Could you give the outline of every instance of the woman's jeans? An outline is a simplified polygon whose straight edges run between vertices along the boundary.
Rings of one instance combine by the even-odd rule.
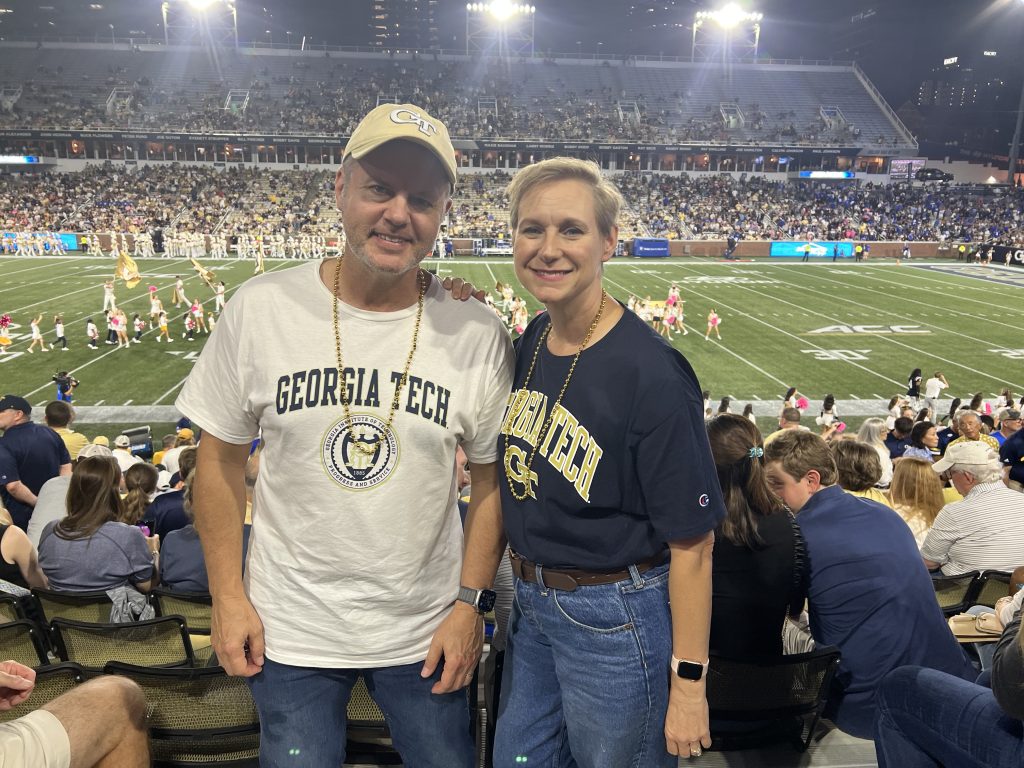
[[[663,725],[667,708],[672,631],[668,597],[668,564],[640,573],[631,565],[631,578],[618,583],[582,587],[566,592],[517,579],[506,651],[494,755],[494,768],[657,768],[677,765],[679,759],[667,753]]]
[[[879,687],[877,699],[879,718],[876,723],[876,751],[880,768],[1020,768],[1024,763],[1024,722],[1007,716],[999,706],[991,690],[935,670],[911,666],[896,669],[886,675]]]

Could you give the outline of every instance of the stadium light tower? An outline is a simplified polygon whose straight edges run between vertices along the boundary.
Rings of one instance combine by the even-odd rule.
[[[489,2],[475,2],[466,4],[466,54],[495,52],[500,55],[515,56],[534,55],[534,50],[536,6],[510,2],[510,0],[493,0]]]
[[[238,48],[237,11],[234,0],[165,0],[161,6],[165,36],[165,45],[178,44],[182,45],[195,44],[231,44]]]
[[[692,40],[691,59],[709,61],[721,54],[724,59],[729,59],[729,51],[736,51],[736,58],[753,60],[757,58],[760,33],[760,24],[763,17],[761,13],[745,11],[735,3],[731,3],[716,11],[700,11],[695,14],[692,30]]]

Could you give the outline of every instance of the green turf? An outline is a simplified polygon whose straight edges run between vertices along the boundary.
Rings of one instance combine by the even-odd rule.
[[[1016,393],[1024,392],[1024,288],[889,263],[852,264],[748,263],[616,259],[606,267],[606,287],[623,302],[632,294],[663,300],[673,280],[681,286],[690,335],[672,340],[692,363],[703,385],[716,399],[727,394],[741,402],[779,401],[787,386],[794,385],[813,400],[831,392],[839,399],[882,399],[904,391],[909,370],[921,366],[927,378],[936,368],[945,372],[955,397],[981,390],[988,398],[1008,385]],[[205,341],[183,342],[180,314],[172,315],[173,345],[157,344],[150,328],[141,344],[122,351],[102,344],[96,352],[86,347],[84,318],[91,313],[102,333],[102,282],[112,273],[113,259],[71,258],[0,259],[0,313],[8,312],[23,334],[0,359],[0,390],[26,395],[35,405],[53,397],[52,374],[59,368],[71,370],[82,383],[75,400],[78,405],[171,404]],[[118,282],[117,299],[128,314],[149,314],[147,286],[157,285],[166,308],[170,309],[170,288],[177,273],[186,279],[186,293],[199,295],[212,310],[212,292],[202,284],[186,260],[155,259],[138,261],[144,280],[131,292]],[[481,286],[492,287],[496,280],[516,282],[511,261],[468,260],[436,264],[444,274],[456,273]],[[71,351],[25,354],[30,317],[42,312],[47,341],[53,341],[52,317],[63,312]],[[252,275],[252,262],[205,262],[232,290]],[[705,316],[713,306],[722,318],[722,342],[704,340]],[[834,325],[858,331],[857,326],[898,327],[896,332],[814,332]],[[287,269],[301,262],[268,262],[268,270]]]

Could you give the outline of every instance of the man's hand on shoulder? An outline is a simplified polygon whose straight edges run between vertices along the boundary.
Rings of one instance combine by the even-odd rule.
[[[485,291],[482,289],[476,289],[474,285],[460,277],[445,277],[442,282],[444,289],[450,293],[452,297],[460,301],[464,301],[474,297],[477,301],[484,302],[485,298]]]
[[[235,676],[252,677],[262,671],[264,660],[264,630],[261,620],[252,605],[246,597],[215,598],[213,602],[211,633],[211,643],[216,653],[219,662],[229,675]]]
[[[434,674],[438,664],[443,664],[441,679],[430,689],[433,694],[451,693],[465,687],[471,682],[482,652],[483,638],[483,617],[473,608],[467,604],[456,602],[454,607],[435,632],[421,674],[424,679]]]

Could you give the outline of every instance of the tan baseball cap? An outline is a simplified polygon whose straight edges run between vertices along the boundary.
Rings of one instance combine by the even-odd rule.
[[[369,112],[361,121],[351,136],[344,150],[343,158],[350,156],[360,159],[384,144],[394,140],[407,140],[421,145],[433,152],[440,161],[453,188],[457,179],[457,168],[455,152],[446,126],[423,109],[411,104],[381,104]]]

